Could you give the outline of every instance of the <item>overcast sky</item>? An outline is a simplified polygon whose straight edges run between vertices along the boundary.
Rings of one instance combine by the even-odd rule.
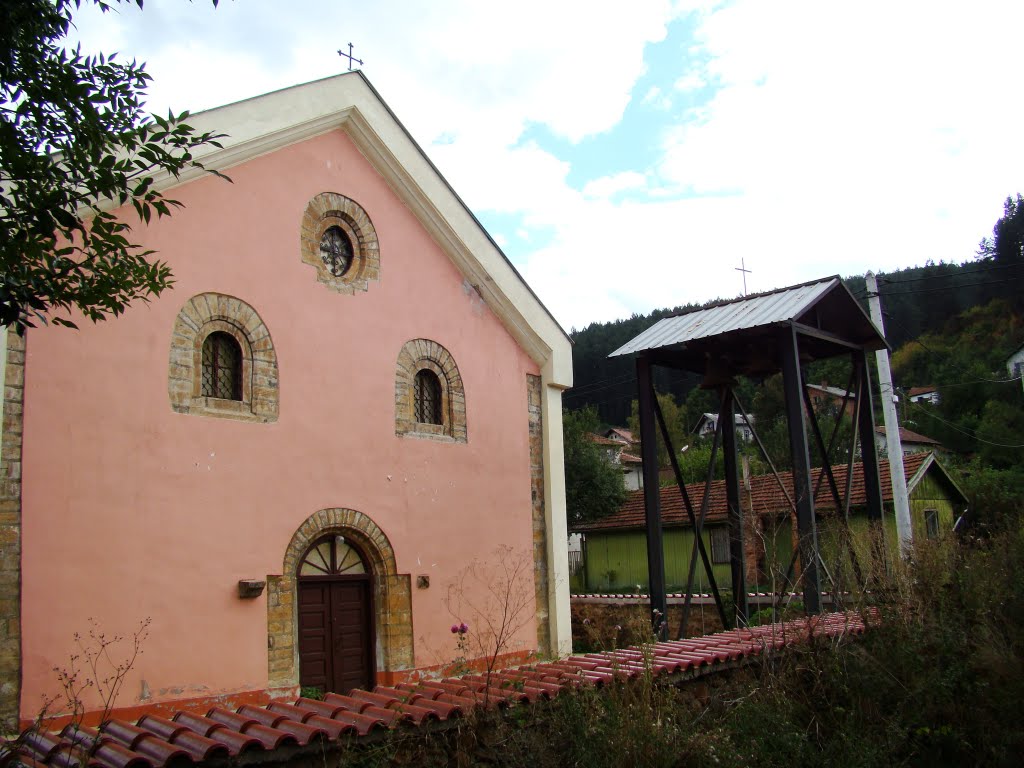
[[[1024,190],[1024,156],[1019,139],[1024,113],[1019,76],[1023,2],[827,2],[823,0],[632,0],[519,0],[515,3],[455,0],[222,0],[217,10],[207,0],[147,0],[142,13],[132,4],[106,16],[86,8],[75,18],[84,49],[143,59],[154,80],[147,99],[150,110],[201,110],[347,70],[336,51],[351,42],[367,77],[566,329],[676,305],[741,294],[743,259],[750,293],[838,273],[844,275],[938,262],[969,260],[1002,211],[1002,200]]]

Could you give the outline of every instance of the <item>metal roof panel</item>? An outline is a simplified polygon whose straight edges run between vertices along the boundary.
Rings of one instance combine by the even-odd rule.
[[[823,280],[782,289],[772,292],[739,299],[731,302],[663,319],[610,354],[610,358],[678,344],[697,339],[794,320],[841,281],[835,276]]]

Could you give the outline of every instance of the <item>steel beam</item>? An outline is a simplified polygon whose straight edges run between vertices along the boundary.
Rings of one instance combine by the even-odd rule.
[[[719,418],[722,428],[722,435],[726,493],[728,514],[733,604],[736,626],[745,626],[749,615],[747,598],[745,556],[743,538],[743,518],[738,476],[738,452],[735,425],[735,400],[731,387],[727,385],[723,388]]]
[[[652,630],[661,641],[667,640],[667,599],[665,587],[664,551],[660,505],[660,491],[654,404],[656,397],[653,385],[650,359],[640,355],[637,359],[638,408],[642,446],[641,454],[643,475],[648,563],[648,588],[650,599]]]
[[[805,609],[809,615],[821,612],[820,585],[818,570],[818,547],[810,462],[802,391],[804,386],[800,366],[798,335],[793,327],[782,330],[780,337],[780,347],[786,409],[793,469],[794,493],[797,511],[798,546],[800,557]]]

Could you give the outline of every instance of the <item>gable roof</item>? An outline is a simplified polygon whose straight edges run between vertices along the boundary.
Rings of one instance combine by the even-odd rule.
[[[632,431],[628,429],[620,427],[612,427],[605,431],[605,437],[614,439],[612,435],[616,435],[622,439],[631,443],[636,442],[633,435]]]
[[[608,357],[628,355],[654,350],[671,350],[682,365],[688,365],[690,370],[702,370],[708,355],[729,358],[738,373],[761,373],[776,369],[774,357],[770,352],[776,345],[777,328],[794,323],[821,332],[818,338],[810,337],[802,347],[814,360],[838,354],[830,337],[861,345],[866,349],[880,349],[888,347],[882,335],[837,275],[819,280],[740,298],[665,318],[614,351]]]
[[[571,527],[574,532],[591,532],[645,529],[646,523],[643,490],[630,492],[621,508],[608,517]],[[778,514],[787,512],[788,503],[774,475],[759,475],[750,479],[750,493],[741,488],[741,497],[746,510],[753,509],[755,514]],[[965,504],[967,497],[930,452],[904,456],[904,472],[910,494],[929,472],[936,473],[947,486]],[[666,527],[689,526],[689,519],[677,485],[660,487],[660,497],[662,524]],[[724,479],[712,482],[706,522],[715,523],[726,521],[728,517]],[[857,463],[854,467],[851,489],[851,507],[855,508],[867,504],[862,464]],[[892,501],[890,466],[888,460],[879,460],[880,481],[884,503]],[[835,510],[834,501],[825,478],[816,494],[815,507],[817,511]],[[697,515],[704,499],[704,482],[686,484],[687,493]],[[848,467],[844,464],[831,467],[840,493],[844,492]],[[781,472],[780,477],[793,498],[792,472]],[[812,469],[812,485],[817,486],[821,468]]]
[[[232,167],[281,148],[339,129],[343,131],[445,252],[520,345],[541,368],[548,383],[567,389],[572,383],[571,340],[480,223],[376,91],[362,72],[353,71],[284,89],[190,115],[188,122],[197,132],[211,131],[228,135],[220,141],[222,147],[204,147],[194,152],[195,158],[208,169],[224,172]],[[204,172],[191,167],[176,178],[166,173],[155,176],[155,188],[163,190],[200,178]]]
[[[941,445],[938,441],[907,429],[903,427],[899,427],[899,437],[901,443],[932,445]],[[875,432],[883,436],[887,435],[885,426],[875,426]]]

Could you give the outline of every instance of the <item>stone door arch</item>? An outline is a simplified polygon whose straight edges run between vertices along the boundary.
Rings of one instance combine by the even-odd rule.
[[[413,668],[413,648],[410,575],[398,573],[394,551],[386,535],[369,516],[354,510],[343,508],[328,508],[315,512],[296,530],[286,550],[281,574],[268,576],[268,688],[273,689],[292,688],[299,685],[298,622],[298,569],[302,559],[317,540],[332,534],[343,536],[357,547],[366,559],[370,571],[374,605],[375,655],[378,682],[390,682],[390,673]]]

